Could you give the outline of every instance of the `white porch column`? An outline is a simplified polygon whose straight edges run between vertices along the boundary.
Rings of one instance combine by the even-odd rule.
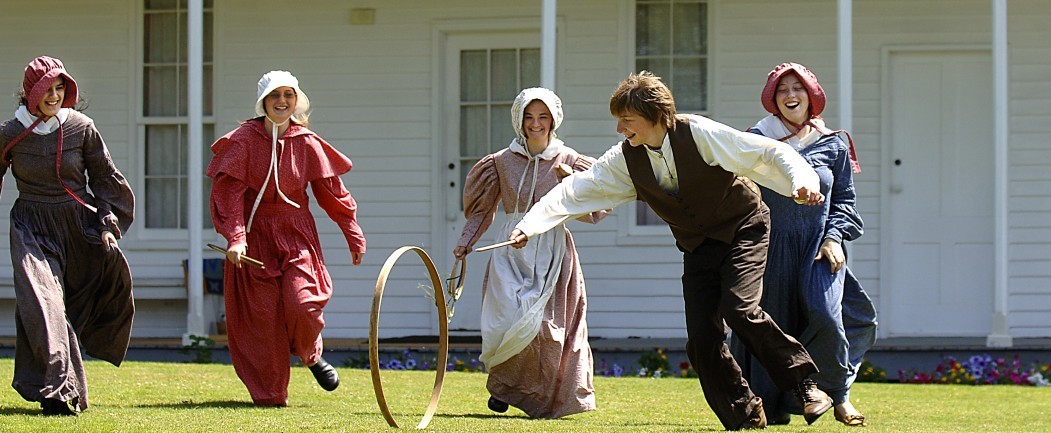
[[[202,211],[202,163],[203,79],[203,0],[188,0],[188,63],[187,67],[188,75],[188,124],[187,133],[188,159],[187,170],[188,186],[187,209],[187,228],[189,235],[187,273],[187,325],[183,340],[184,345],[190,345],[190,336],[207,336],[203,314],[203,302]]]
[[[994,122],[994,228],[994,308],[992,320],[992,330],[987,339],[987,347],[1011,347],[1013,342],[1007,321],[1009,311],[1008,304],[1008,256],[1007,252],[1008,234],[1007,222],[1008,216],[1008,93],[1007,33],[1007,11],[1006,0],[992,0],[992,11],[993,96]]]
[[[853,80],[852,59],[853,50],[852,41],[852,0],[837,0],[838,8],[837,42],[838,58],[838,73],[839,129],[852,131],[852,120],[853,116],[852,103]]]
[[[555,69],[556,47],[556,22],[557,0],[542,0],[541,21],[540,86],[555,91]]]
[[[853,117],[852,102],[853,81],[852,58],[853,51],[852,40],[852,0],[837,0],[837,29],[838,81],[839,85],[838,96],[839,118],[839,128],[848,131],[852,131],[852,121]],[[854,262],[854,255],[850,253],[850,245],[846,241],[843,246],[847,254],[847,266],[852,266]]]

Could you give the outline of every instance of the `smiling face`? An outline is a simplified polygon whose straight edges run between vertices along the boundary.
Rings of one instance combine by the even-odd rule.
[[[809,94],[797,75],[793,73],[789,73],[782,77],[776,89],[774,98],[779,111],[784,118],[796,124],[801,124],[809,119]]]
[[[532,100],[526,107],[523,113],[523,119],[522,130],[524,134],[529,142],[542,143],[546,144],[549,139],[553,123],[553,118],[546,104],[540,100]]]
[[[59,77],[54,80],[42,99],[37,108],[40,112],[42,116],[46,117],[55,116],[61,108],[63,104],[65,96],[65,83],[63,78]]]
[[[617,116],[617,133],[623,135],[630,145],[634,147],[641,145],[646,145],[652,148],[658,148],[662,146],[667,129],[662,122],[653,122],[634,112],[628,111]]]
[[[297,103],[297,95],[295,91],[292,87],[283,86],[275,89],[264,98],[264,108],[267,116],[275,123],[281,124],[288,120],[293,114]]]

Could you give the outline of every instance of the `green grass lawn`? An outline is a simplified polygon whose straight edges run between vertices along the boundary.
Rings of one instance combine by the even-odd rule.
[[[0,432],[365,432],[390,431],[376,405],[369,370],[339,368],[343,384],[334,392],[324,392],[304,367],[293,368],[288,408],[256,408],[230,365],[129,362],[119,369],[96,360],[87,362],[91,407],[77,418],[41,417],[38,404],[24,401],[11,387],[0,392]],[[595,378],[599,410],[555,420],[531,420],[513,408],[505,414],[494,414],[486,408],[485,374],[449,372],[437,414],[427,430],[438,432],[685,432],[723,431],[705,402],[696,379]],[[1051,387],[916,385],[862,383],[855,386],[852,401],[870,419],[866,432],[1051,432]],[[403,430],[413,430],[426,406],[434,376],[433,372],[383,372],[386,397]],[[791,425],[770,427],[771,432],[843,432],[850,429],[836,422],[830,413],[810,427],[799,416],[793,417]],[[0,379],[9,384],[13,366],[12,359],[0,359]]]

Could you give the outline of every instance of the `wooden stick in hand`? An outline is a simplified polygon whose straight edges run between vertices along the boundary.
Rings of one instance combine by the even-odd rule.
[[[246,255],[242,255],[241,258],[242,261],[260,269],[265,269],[264,263],[259,260],[250,257]],[[208,247],[216,251],[221,253],[226,254],[227,250],[216,245],[212,244],[207,244]]]

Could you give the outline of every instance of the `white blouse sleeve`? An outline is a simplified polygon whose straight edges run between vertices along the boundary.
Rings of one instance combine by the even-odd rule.
[[[515,227],[529,237],[545,232],[569,220],[601,210],[610,209],[636,199],[636,192],[628,171],[621,148],[619,143],[611,148],[586,171],[577,172],[566,178],[537,202]]]
[[[804,186],[811,191],[820,191],[819,177],[806,161],[796,151],[786,144],[760,135],[739,131],[722,124],[700,116],[689,116],[692,133],[702,158],[711,165],[716,165],[740,176],[744,176],[782,195],[791,197],[795,191]]]

